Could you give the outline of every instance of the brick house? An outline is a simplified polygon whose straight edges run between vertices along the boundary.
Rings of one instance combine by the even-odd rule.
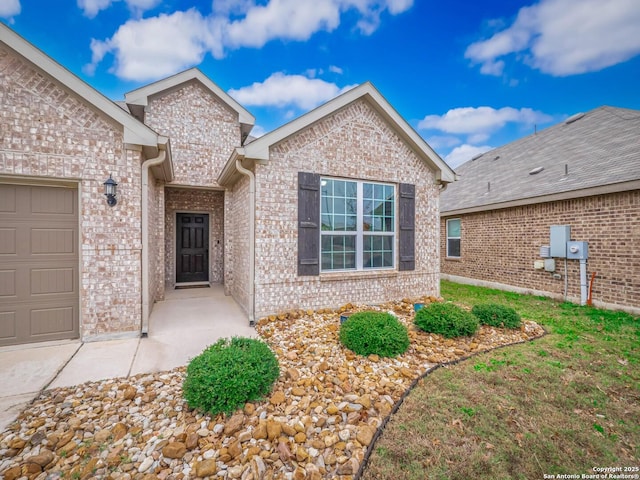
[[[582,294],[578,260],[568,260],[566,274],[564,259],[556,258],[554,271],[544,270],[539,247],[550,244],[550,226],[569,225],[571,240],[588,241],[587,280],[596,272],[592,288],[593,304],[640,313],[640,141],[640,111],[604,106],[583,114],[574,115],[561,123],[486,153],[465,163],[456,170],[460,179],[441,194],[441,270],[443,278],[579,301]]]
[[[255,117],[195,68],[127,93],[123,102],[114,103],[0,23],[0,341],[0,346],[77,337],[87,340],[136,336],[148,331],[152,304],[164,298],[165,290],[178,286],[221,284],[245,311],[249,321],[288,309],[330,307],[350,302],[379,302],[394,298],[439,293],[439,246],[438,210],[440,187],[454,180],[454,173],[368,82],[256,140],[249,136]],[[111,176],[117,184],[116,205],[106,203],[104,183]]]

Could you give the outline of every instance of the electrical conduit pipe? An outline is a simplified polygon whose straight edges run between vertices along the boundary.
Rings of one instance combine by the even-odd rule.
[[[142,217],[142,280],[142,319],[141,332],[142,336],[148,335],[150,310],[149,291],[149,219],[148,202],[149,194],[148,190],[149,178],[149,169],[153,166],[160,165],[166,158],[166,151],[162,149],[157,157],[146,160],[142,165],[142,203],[141,207]]]
[[[250,301],[249,310],[249,322],[251,326],[255,325],[255,176],[253,172],[243,167],[240,158],[236,158],[235,166],[238,171],[249,178],[249,206],[250,210],[249,223],[249,256],[250,260],[249,265],[249,297]]]

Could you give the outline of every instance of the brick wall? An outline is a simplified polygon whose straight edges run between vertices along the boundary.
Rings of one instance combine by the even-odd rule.
[[[554,295],[563,295],[564,279],[556,279],[548,272],[533,269],[533,262],[539,258],[539,246],[549,244],[549,230],[551,225],[571,225],[571,240],[589,241],[589,258],[587,262],[587,278],[591,278],[592,271],[597,273],[593,288],[593,301],[629,307],[640,308],[640,208],[640,190],[588,197],[463,215],[459,217],[441,217],[441,269],[443,273],[548,292]],[[461,218],[462,235],[460,260],[445,258],[446,239],[445,224],[447,218]],[[568,296],[580,298],[579,261],[568,260]],[[556,258],[556,272],[564,275],[564,260]]]
[[[148,226],[149,232],[149,243],[148,247],[149,255],[149,283],[147,287],[149,290],[149,303],[151,310],[155,301],[164,300],[165,280],[165,258],[164,254],[165,246],[165,238],[164,217],[165,208],[164,182],[155,180],[150,173],[149,186],[148,206],[149,218]]]
[[[217,186],[216,180],[234,148],[240,146],[241,136],[238,115],[197,81],[192,81],[172,90],[157,95],[149,99],[149,104],[145,109],[145,123],[156,131],[171,138],[175,177],[173,184],[196,186]]]
[[[176,213],[209,213],[209,282],[214,283],[221,283],[223,279],[224,211],[224,191],[180,188],[167,188],[165,190],[165,215],[164,219],[165,229],[164,244],[165,257],[164,261],[165,269],[165,284],[171,288],[175,285],[176,273],[175,269],[176,251]]]
[[[79,182],[81,243],[80,260],[80,333],[83,339],[134,333],[139,330],[141,314],[140,252],[141,248],[140,207],[141,202],[140,153],[124,148],[122,127],[96,111],[58,83],[46,76],[12,51],[0,46],[0,151],[0,174],[31,177],[66,179]],[[118,184],[118,204],[113,208],[106,204],[102,185],[111,173]]]
[[[253,209],[249,201],[249,179],[243,175],[231,190],[227,190],[225,202],[225,264],[224,272],[225,292],[233,296],[237,303],[248,313],[251,309],[249,291],[250,281],[250,242],[249,219]],[[256,265],[261,264],[264,260],[256,257]]]
[[[256,166],[256,196],[259,200],[256,211],[256,317],[296,308],[315,308],[339,306],[348,302],[378,303],[392,299],[439,294],[439,262],[438,189],[433,172],[407,146],[364,99],[349,105],[272,148],[269,164]],[[416,185],[416,270],[407,272],[379,271],[322,274],[316,277],[298,277],[297,272],[297,176],[299,171],[312,172],[330,176],[395,183],[412,183]]]

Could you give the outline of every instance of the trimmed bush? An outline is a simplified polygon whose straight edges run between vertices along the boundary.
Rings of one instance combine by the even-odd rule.
[[[476,332],[479,326],[478,321],[474,315],[451,303],[432,303],[417,311],[413,323],[424,332],[439,334],[447,338],[451,338],[463,336],[471,336]]]
[[[481,324],[497,327],[511,328],[514,329],[519,328],[521,324],[521,319],[517,312],[512,308],[498,304],[481,304],[473,306],[472,310],[472,314],[476,316]]]
[[[279,376],[279,367],[277,359],[266,343],[255,339],[234,337],[230,340],[224,338],[207,348],[199,355],[190,361],[183,384],[183,394],[190,408],[195,408],[212,414],[229,413],[243,406],[246,402],[258,400],[266,395],[271,389],[273,383]]]
[[[363,356],[374,354],[384,357],[393,357],[405,352],[410,345],[407,328],[395,317],[388,312],[364,311],[352,314],[340,327],[340,340],[344,346],[356,353]]]

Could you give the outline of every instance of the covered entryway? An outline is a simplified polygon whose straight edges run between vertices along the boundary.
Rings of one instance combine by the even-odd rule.
[[[200,213],[177,213],[176,244],[176,283],[197,282],[205,282],[209,280],[208,268],[209,236],[209,215]]]
[[[78,225],[77,189],[64,187],[0,184],[0,346],[74,338],[79,337]]]

